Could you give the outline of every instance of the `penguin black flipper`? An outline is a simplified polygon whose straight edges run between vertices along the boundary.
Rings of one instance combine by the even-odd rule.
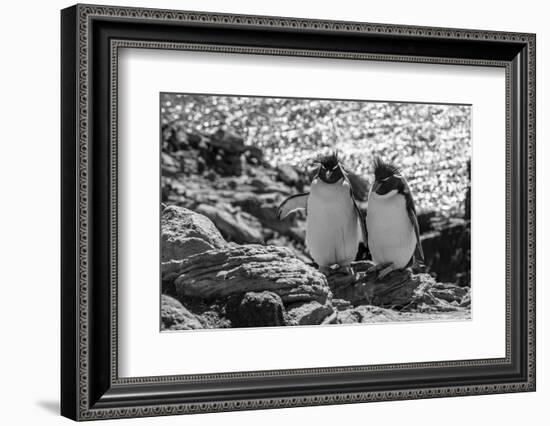
[[[409,188],[407,183],[403,180],[404,186],[403,190],[403,194],[406,200],[406,207],[409,219],[410,220],[414,230],[416,238],[416,246],[414,254],[414,258],[420,262],[424,263],[424,255],[421,243],[420,236],[419,227],[415,208],[413,199]]]
[[[279,206],[277,210],[277,217],[281,220],[285,218],[290,214],[298,210],[302,209],[307,211],[307,203],[309,192],[294,195],[289,197],[282,202]]]
[[[408,209],[409,219],[410,219],[414,229],[416,237],[417,242],[414,255],[415,259],[416,259],[422,263],[424,263],[424,255],[422,247],[420,238],[419,227],[417,219],[415,212]]]

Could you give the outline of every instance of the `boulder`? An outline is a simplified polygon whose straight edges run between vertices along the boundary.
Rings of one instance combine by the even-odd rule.
[[[351,302],[348,301],[343,299],[339,299],[333,298],[332,303],[333,307],[337,310],[344,310],[348,309],[352,307]]]
[[[300,180],[300,175],[292,165],[286,164],[280,164],[277,169],[278,173],[278,177],[281,181],[290,186],[295,186]]]
[[[172,153],[173,158],[178,162],[181,173],[178,176],[182,174],[186,176],[185,182],[189,182],[189,176],[199,175],[204,172],[205,168],[205,163],[203,158],[202,158],[197,150],[189,150],[185,151],[182,150]]]
[[[343,311],[338,311],[336,316],[335,323],[342,324],[367,323],[371,323],[390,322],[399,321],[399,313],[393,310],[369,305],[364,305],[353,308],[347,309]]]
[[[292,251],[295,257],[301,260],[307,264],[312,264],[313,262],[312,258],[309,255],[304,243],[279,234],[275,230],[272,237],[267,239],[266,242],[268,244],[287,248]]]
[[[450,309],[435,309],[426,305],[420,306],[413,311],[400,311],[392,309],[388,309],[370,305],[363,305],[352,308],[346,309],[342,311],[336,311],[324,320],[322,324],[350,324],[373,323],[423,321],[459,321],[471,319],[471,315],[469,309],[457,309],[455,306]]]
[[[438,219],[436,218],[437,213],[433,211],[426,211],[424,212],[417,212],[417,219],[419,226],[420,233],[421,235],[434,230],[433,222]]]
[[[469,294],[469,287],[461,287],[457,285],[450,283],[435,283],[430,289],[431,294],[437,298],[444,300],[449,303],[457,302],[457,304],[461,303],[464,297]]]
[[[246,149],[243,138],[229,129],[224,129],[220,128],[212,135],[208,141],[205,141],[205,147],[200,151],[207,164],[213,168],[216,172],[223,176],[239,176],[243,171],[243,164],[244,158],[242,155]]]
[[[243,193],[240,194],[236,193],[232,204],[239,206],[244,211],[250,214],[258,219],[262,225],[276,231],[280,234],[288,236],[303,243],[305,239],[305,226],[298,225],[299,214],[293,214],[281,221],[277,216],[277,208],[284,198],[278,193],[261,194]]]
[[[161,154],[161,161],[162,171],[163,175],[172,176],[177,175],[180,171],[180,162],[171,155],[163,152]]]
[[[168,206],[162,211],[161,218],[161,257],[162,261],[183,259],[189,256],[199,254],[209,250],[222,248],[227,246],[227,242],[223,238],[218,230],[208,218],[185,208],[176,206]]]
[[[244,138],[237,134],[234,129],[226,128],[220,128],[211,135],[211,139],[208,143],[212,146],[223,150],[228,153],[235,154],[239,154],[243,153],[246,149],[244,142]]]
[[[464,294],[464,296],[459,304],[460,307],[468,307],[468,309],[471,305],[471,295],[469,291],[465,296]]]
[[[278,182],[274,182],[268,178],[260,175],[256,177],[252,178],[248,182],[251,188],[251,191],[257,194],[268,194],[276,197],[278,193],[285,196],[291,196],[292,192],[290,188]]]
[[[465,310],[469,310],[469,305],[470,289],[460,287],[454,284],[440,283],[434,282],[429,280],[425,280],[415,289],[410,306],[419,312],[449,312]],[[464,300],[464,306],[461,305]]]
[[[183,128],[179,128],[174,132],[173,137],[173,141],[177,150],[184,150],[188,148],[189,144],[188,135]]]
[[[179,301],[167,295],[161,295],[161,330],[182,330],[199,329],[203,328],[197,317],[183,306]]]
[[[332,314],[334,310],[331,304],[329,303],[322,304],[316,301],[296,304],[287,307],[287,316],[289,325],[317,325],[322,323],[328,316]]]
[[[214,205],[209,205],[201,204],[196,208],[196,212],[204,215],[214,222],[222,234],[228,241],[232,241],[239,244],[248,243],[263,243],[264,239],[260,222],[253,216],[236,208],[232,208],[229,204],[221,203]]]
[[[233,326],[240,327],[285,326],[284,315],[284,309],[282,300],[276,293],[265,291],[263,292],[249,292],[244,295],[237,307],[236,312],[236,318],[232,321]]]
[[[245,156],[246,160],[249,164],[256,165],[261,165],[263,162],[263,151],[261,148],[253,146],[247,146],[246,149]]]
[[[202,140],[202,136],[198,134],[194,133],[187,133],[187,140],[189,144],[190,147],[195,148],[195,149],[199,147],[199,145]]]
[[[427,268],[436,275],[439,281],[446,282],[454,282],[462,286],[470,286],[470,270],[471,266],[470,257],[470,222],[459,218],[453,218],[444,220],[440,219],[439,223],[431,222],[436,228],[435,230],[425,234],[421,237]]]
[[[188,136],[184,129],[181,127],[181,123],[173,123],[169,124],[165,124],[162,126],[163,152],[170,152],[188,148]]]
[[[208,251],[197,255],[191,256],[178,262],[170,270],[170,276],[166,277],[163,270],[163,280],[177,276],[174,281],[175,290],[180,297],[194,297],[204,299],[216,299],[249,292],[270,291],[279,295],[284,303],[319,301],[323,305],[329,297],[330,291],[325,276],[312,267],[307,265],[292,255],[291,251],[285,248],[272,246],[250,245],[243,245]]]
[[[332,274],[327,277],[329,285],[335,298],[349,301],[353,306],[364,305],[371,305],[388,308],[396,308],[400,310],[413,310],[425,305],[435,309],[447,311],[459,306],[463,302],[467,304],[466,297],[469,293],[469,288],[463,288],[453,284],[436,282],[431,275],[424,273],[415,274],[409,269],[395,270],[382,279],[378,279],[376,271],[371,270],[373,263],[369,261],[352,262],[355,274]]]

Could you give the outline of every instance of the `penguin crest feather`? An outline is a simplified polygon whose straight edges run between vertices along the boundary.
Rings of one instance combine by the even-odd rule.
[[[315,164],[321,164],[325,169],[330,170],[331,170],[339,164],[338,152],[334,150],[331,154],[323,155],[319,156],[313,160],[314,165]]]
[[[380,157],[376,157],[373,163],[375,178],[378,182],[389,177],[400,174],[401,170],[396,166],[390,163],[384,162]]]

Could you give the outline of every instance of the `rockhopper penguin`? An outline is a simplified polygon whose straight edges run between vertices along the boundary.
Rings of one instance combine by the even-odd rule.
[[[363,214],[356,204],[351,185],[344,169],[338,160],[337,153],[332,154],[322,157],[315,161],[318,166],[311,183],[310,192],[292,196],[283,201],[279,207],[277,212],[279,219],[283,219],[291,213],[300,209],[306,209],[306,245],[314,261],[318,264],[321,271],[326,274],[330,273],[332,265],[339,265],[347,273],[353,273],[350,266],[350,262],[354,261],[358,252],[359,243],[367,244],[366,226]]]
[[[424,257],[419,234],[419,228],[412,194],[406,180],[401,174],[399,169],[393,165],[376,158],[374,162],[375,181],[370,190],[368,201],[366,223],[368,234],[368,246],[377,269],[382,269],[378,277],[382,278],[394,270],[404,268],[415,261],[424,262]]]

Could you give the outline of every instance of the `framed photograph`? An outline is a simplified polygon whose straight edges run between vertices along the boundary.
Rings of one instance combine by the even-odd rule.
[[[535,390],[535,34],[82,5],[61,11],[62,85],[62,305],[61,413],[69,419],[84,420],[471,395]]]

